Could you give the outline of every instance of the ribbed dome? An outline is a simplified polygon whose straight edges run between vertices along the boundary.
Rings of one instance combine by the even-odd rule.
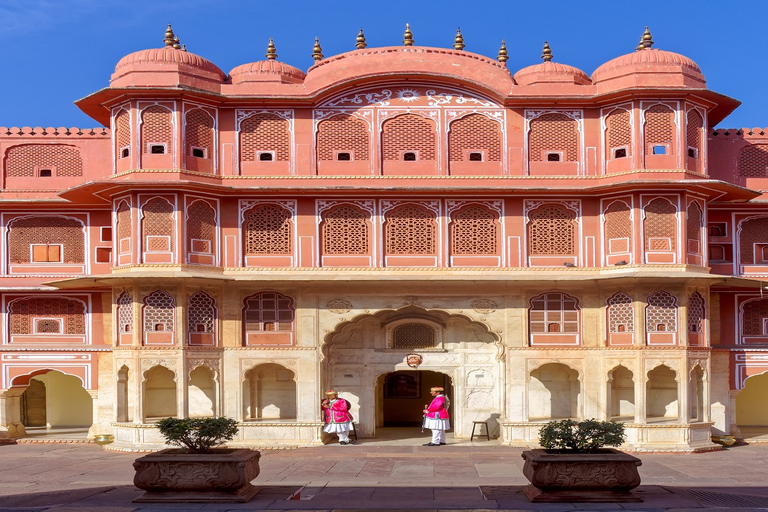
[[[232,84],[235,85],[247,82],[270,82],[293,83],[302,83],[307,74],[297,68],[273,59],[269,59],[241,65],[231,70],[230,75]]]
[[[175,71],[183,68],[187,71],[199,70],[207,74],[216,74],[223,80],[225,75],[215,64],[199,56],[181,49],[176,49],[171,46],[166,46],[161,48],[143,50],[132,53],[122,58],[115,67],[115,74],[121,76],[132,71],[142,71],[147,68],[151,68],[154,72],[159,67],[167,67]]]
[[[592,75],[592,83],[599,84],[630,75],[647,75],[644,85],[667,86],[676,86],[683,85],[691,87],[705,87],[705,78],[697,64],[689,58],[676,53],[650,48],[643,48],[632,53],[621,56],[611,60],[600,66]],[[680,80],[670,80],[670,75],[679,75]]]
[[[541,83],[561,83],[575,85],[590,85],[590,79],[583,71],[575,67],[550,61],[545,62],[527,67],[520,70],[514,75],[514,79],[518,85],[529,85]]]

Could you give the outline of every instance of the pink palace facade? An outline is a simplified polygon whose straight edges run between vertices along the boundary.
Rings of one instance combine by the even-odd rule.
[[[554,61],[546,44],[541,63],[514,71],[503,44],[496,59],[465,51],[460,32],[451,49],[417,46],[408,28],[402,46],[369,48],[361,31],[353,51],[325,58],[317,41],[307,73],[279,61],[271,39],[265,59],[225,71],[180,46],[169,25],[163,47],[135,52],[118,61],[109,85],[76,103],[103,128],[1,128],[0,255],[0,437],[25,437],[27,429],[87,426],[90,435],[114,434],[113,450],[154,449],[162,444],[153,423],[161,417],[226,415],[241,423],[236,446],[305,446],[323,442],[320,400],[331,387],[352,403],[360,437],[375,437],[380,428],[418,424],[430,385],[444,384],[451,398],[455,438],[469,438],[475,421],[487,421],[500,444],[535,445],[540,425],[556,417],[615,419],[627,423],[628,446],[641,450],[712,450],[711,435],[759,436],[768,429],[768,297],[761,292],[768,275],[768,135],[761,129],[713,130],[740,102],[708,89],[700,68],[688,57],[655,48],[647,30],[637,49],[601,65],[592,75]]]

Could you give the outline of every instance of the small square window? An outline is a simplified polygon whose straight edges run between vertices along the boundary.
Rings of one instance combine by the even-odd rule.
[[[412,152],[406,152],[404,153],[403,154],[403,161],[416,161],[417,159],[416,153]]]
[[[708,224],[708,232],[709,236],[720,237],[727,236],[727,223],[712,223]]]
[[[478,152],[471,152],[469,155],[469,161],[483,161],[483,157],[482,153]]]
[[[42,177],[52,177],[52,173],[53,174],[51,169],[40,169],[39,172],[39,176]]]
[[[340,161],[351,161],[351,154],[347,152],[339,152],[341,153],[337,153],[337,160]]]
[[[191,149],[191,156],[199,158],[206,158],[205,153],[206,155],[205,149],[201,148],[194,147],[192,148]]]
[[[108,247],[96,247],[96,263],[109,263],[111,260],[112,249]]]
[[[100,230],[100,241],[103,242],[110,242],[113,240],[112,235],[112,227],[101,227]]]
[[[150,153],[153,154],[165,154],[165,146],[160,144],[153,144],[151,145],[150,146]]]
[[[618,148],[614,150],[614,157],[615,159],[622,158],[626,158],[627,156],[627,149],[625,148]]]
[[[561,157],[560,153],[552,152],[548,153],[547,154],[547,161],[550,162],[557,162],[561,161]]]
[[[667,150],[666,146],[662,145],[654,145],[652,148],[652,153],[655,155],[665,155],[667,154]]]
[[[696,148],[690,147],[688,149],[688,157],[696,159],[697,157],[698,159],[698,151]]]
[[[126,158],[130,156],[130,150],[128,147],[124,147],[120,149],[120,158]]]
[[[259,161],[272,161],[274,160],[274,156],[272,152],[260,152],[259,155]]]

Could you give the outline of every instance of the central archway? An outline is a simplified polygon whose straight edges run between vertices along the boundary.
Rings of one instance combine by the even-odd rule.
[[[423,419],[423,408],[432,400],[430,389],[438,386],[444,388],[449,399],[453,397],[454,393],[451,377],[441,372],[426,370],[399,370],[378,376],[376,384],[376,428],[399,427],[421,427]],[[449,415],[453,412],[451,403]]]

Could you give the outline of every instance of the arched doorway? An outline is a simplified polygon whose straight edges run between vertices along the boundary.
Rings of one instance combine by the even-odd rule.
[[[26,377],[26,387],[20,396],[20,414],[21,422],[26,427],[28,436],[40,430],[49,432],[53,430],[72,429],[83,432],[84,437],[93,422],[93,399],[84,387],[80,378],[54,370],[50,370],[31,375]],[[14,387],[25,384],[17,379],[14,383]]]
[[[742,436],[746,438],[768,437],[768,395],[768,372],[752,376],[746,379],[744,388],[737,394],[735,402],[735,409],[736,423]]]
[[[376,387],[376,428],[399,427],[421,427],[423,419],[423,409],[433,399],[429,392],[432,387],[444,387],[447,397],[452,398],[454,393],[451,379],[448,375],[434,371],[400,370],[381,375],[377,380]],[[452,408],[452,403],[448,413],[452,416]]]

